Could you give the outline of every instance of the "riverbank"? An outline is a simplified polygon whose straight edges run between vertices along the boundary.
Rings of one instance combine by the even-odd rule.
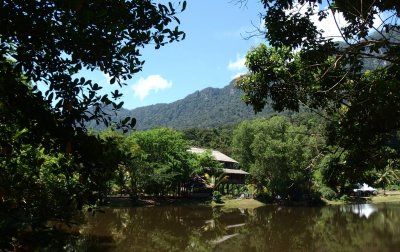
[[[330,200],[322,199],[322,204],[316,204],[317,206],[332,205],[338,205],[358,203],[383,203],[396,202],[400,202],[400,192],[388,192],[385,194],[379,194],[375,196],[370,197],[350,198],[346,201],[340,200]],[[214,206],[218,206],[226,208],[255,208],[268,205],[255,199],[241,199],[223,198],[223,203],[219,204],[212,202],[211,205]],[[288,206],[309,206],[309,204],[302,202],[293,202]]]
[[[143,197],[133,200],[129,196],[125,196],[112,197],[108,197],[106,201],[106,206],[119,207],[146,207],[155,206],[178,205],[204,205],[216,207],[233,208],[255,208],[259,207],[267,205],[255,199],[245,199],[229,197],[223,197],[222,200],[223,203],[216,203],[211,200],[211,198],[197,198],[175,197]]]
[[[205,198],[199,198],[177,197],[142,197],[138,199],[133,199],[126,195],[122,195],[118,196],[114,196],[106,198],[106,205],[114,207],[143,207],[154,206],[177,205],[208,205],[211,203],[211,199]]]
[[[224,203],[217,203],[213,202],[212,201],[211,206],[215,207],[234,208],[238,208],[251,209],[267,205],[255,199],[235,199],[223,198],[222,201]]]
[[[372,203],[391,202],[400,202],[400,191],[387,191],[385,194],[381,193],[380,193],[376,196],[370,198],[372,199],[370,199]]]
[[[400,191],[386,191],[384,194],[382,190],[376,195],[368,197],[350,197],[346,200],[329,200],[323,199],[324,203],[327,205],[336,205],[356,203],[377,203],[396,202],[400,202]]]
[[[218,203],[212,202],[210,198],[197,199],[199,198],[165,197],[144,197],[134,200],[127,196],[120,196],[118,197],[111,197],[107,198],[107,205],[114,207],[143,207],[154,206],[177,205],[206,205],[215,207],[234,208],[255,208],[267,205],[266,204],[255,199],[245,199],[229,197],[222,197],[222,203]],[[387,191],[384,195],[382,191],[377,196],[365,197],[357,197],[359,198],[350,197],[345,200],[330,200],[322,199],[322,205],[336,205],[358,203],[373,203],[396,202],[400,202],[400,191]],[[308,204],[299,204],[303,206]],[[293,205],[299,205],[298,203]]]

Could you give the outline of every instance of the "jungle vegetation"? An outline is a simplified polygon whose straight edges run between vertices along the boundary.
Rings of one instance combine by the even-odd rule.
[[[310,200],[321,197],[333,198],[348,194],[356,183],[365,182],[382,188],[399,181],[399,150],[398,133],[400,120],[399,33],[400,3],[393,1],[327,1],[326,8],[316,12],[315,5],[321,5],[322,1],[264,0],[267,47],[263,44],[251,49],[247,55],[248,74],[237,81],[237,86],[244,91],[243,100],[259,112],[269,103],[275,111],[289,110],[298,112],[305,108],[313,112],[274,116],[251,120],[220,129],[188,129],[182,132],[168,128],[157,128],[147,131],[132,131],[128,134],[122,134],[134,127],[136,120],[131,117],[122,118],[112,123],[114,113],[124,105],[117,100],[123,95],[116,90],[108,95],[99,95],[102,85],[83,78],[75,79],[71,77],[82,69],[98,70],[111,76],[110,85],[122,85],[143,67],[144,61],[140,56],[141,49],[150,44],[158,48],[183,39],[186,35],[179,28],[178,14],[186,8],[185,0],[177,6],[170,4],[159,4],[152,0],[134,1],[112,1],[100,0],[78,1],[30,1],[4,0],[0,6],[0,248],[17,250],[24,245],[24,239],[33,232],[51,230],[51,222],[71,223],[83,208],[92,211],[110,193],[129,193],[133,198],[145,195],[182,195],[194,175],[201,175],[218,166],[208,153],[202,156],[191,155],[187,150],[191,146],[219,149],[225,151],[240,162],[241,168],[250,172],[248,183],[255,186],[255,192],[267,199]],[[348,23],[341,30],[343,43],[337,43],[315,27],[311,19],[315,14],[322,20],[332,12],[342,14]],[[113,127],[100,133],[87,131],[87,125],[91,121]],[[377,28],[373,24],[379,18],[382,22]],[[40,91],[37,85],[44,85],[47,91]],[[304,6],[302,13],[298,9],[298,4]],[[375,64],[366,64],[370,58]]]
[[[0,188],[0,248],[17,249],[23,241],[24,233],[39,230],[48,230],[48,221],[70,222],[75,214],[85,206],[95,205],[103,196],[109,179],[118,165],[117,139],[89,135],[85,125],[89,121],[110,125],[112,114],[102,109],[111,105],[113,114],[124,105],[117,100],[123,95],[117,91],[104,95],[99,94],[102,85],[83,78],[72,78],[82,69],[97,70],[109,75],[111,85],[124,85],[124,81],[142,69],[144,61],[141,57],[140,49],[150,44],[157,49],[169,43],[182,40],[186,35],[179,28],[178,14],[185,9],[187,2],[159,4],[154,1],[108,1],[100,0],[78,1],[5,1],[0,3]],[[114,124],[118,128],[125,131],[135,126],[135,118],[124,118]]]

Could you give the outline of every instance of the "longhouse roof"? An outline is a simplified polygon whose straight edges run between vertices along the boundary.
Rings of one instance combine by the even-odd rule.
[[[215,150],[211,150],[211,154],[215,159],[216,160],[221,162],[238,163],[237,161],[224,154],[220,152]],[[198,148],[192,147],[189,151],[193,153],[203,153],[207,151],[207,150],[202,148]]]

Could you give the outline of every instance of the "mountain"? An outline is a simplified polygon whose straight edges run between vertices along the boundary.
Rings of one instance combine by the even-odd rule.
[[[231,83],[223,88],[208,88],[195,92],[180,100],[167,104],[159,104],[137,108],[132,110],[121,109],[118,115],[112,119],[118,121],[126,117],[133,117],[137,119],[136,130],[144,130],[159,127],[168,127],[178,129],[201,128],[212,128],[220,126],[235,124],[244,120],[252,119],[256,117],[267,116],[275,113],[270,106],[266,105],[264,110],[256,115],[253,111],[251,107],[246,105],[240,98],[244,92],[234,87],[234,80]],[[374,69],[379,66],[384,66],[388,63],[379,59],[368,59],[364,59],[365,69]],[[99,130],[105,127],[90,122],[89,126]],[[348,46],[343,42],[339,42],[338,47],[344,47]],[[398,41],[399,34],[390,37]],[[375,33],[373,37],[379,38],[382,35]]]
[[[253,111],[251,106],[247,106],[240,98],[244,93],[235,87],[233,81],[223,88],[208,88],[195,92],[180,100],[167,104],[159,104],[141,107],[131,110],[122,109],[114,120],[119,120],[124,117],[128,116],[136,118],[137,122],[135,129],[140,130],[144,130],[159,127],[168,127],[177,129],[198,128],[206,128],[238,123],[244,120],[262,116],[266,116],[274,113],[271,107],[267,106],[264,110],[256,115]]]

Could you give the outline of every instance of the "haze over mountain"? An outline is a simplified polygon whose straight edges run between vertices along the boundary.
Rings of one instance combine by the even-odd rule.
[[[166,104],[158,104],[136,108],[132,110],[122,109],[114,120],[119,120],[127,116],[136,118],[137,122],[135,129],[140,130],[144,130],[159,127],[168,127],[176,129],[197,128],[206,128],[238,123],[244,120],[262,116],[266,116],[275,112],[268,105],[262,112],[255,114],[251,106],[247,106],[241,99],[243,92],[235,87],[233,81],[223,88],[206,88],[200,91],[195,92],[180,100]],[[100,125],[89,125],[97,129],[101,129]]]

